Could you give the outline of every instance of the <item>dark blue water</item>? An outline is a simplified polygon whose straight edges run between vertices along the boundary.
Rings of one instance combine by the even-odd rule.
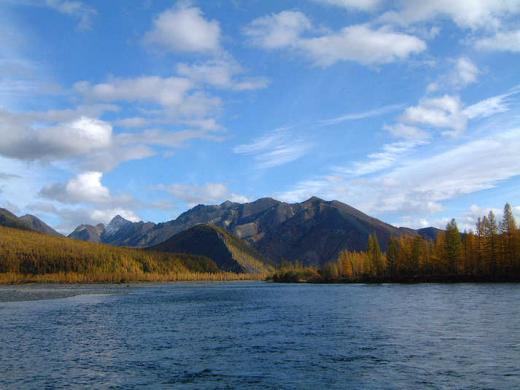
[[[365,389],[440,388],[496,388],[507,389],[520,388],[520,285],[291,285],[239,282],[216,284],[184,284],[125,286],[46,286],[0,287],[0,388],[165,388],[361,388]]]

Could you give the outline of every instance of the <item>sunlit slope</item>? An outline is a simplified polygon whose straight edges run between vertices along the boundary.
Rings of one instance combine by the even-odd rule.
[[[34,232],[4,227],[0,227],[0,273],[32,274],[36,275],[60,273],[73,273],[91,275],[124,274],[143,275],[148,274],[165,275],[199,273],[216,273],[221,272],[215,263],[206,257],[181,254],[159,253],[137,249],[122,248],[50,236]]]
[[[164,242],[148,249],[156,251],[183,253],[206,256],[214,260],[220,269],[230,272],[249,273],[262,273],[271,271],[271,267],[265,263],[258,253],[245,242],[227,232],[223,229],[212,225],[201,224],[179,233]]]

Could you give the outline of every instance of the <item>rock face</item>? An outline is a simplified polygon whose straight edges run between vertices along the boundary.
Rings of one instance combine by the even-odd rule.
[[[241,240],[233,236],[221,228],[211,225],[197,225],[175,235],[162,243],[147,249],[156,251],[178,253],[183,253],[208,257],[214,261],[221,270],[230,272],[245,273],[261,273],[269,271],[269,267],[264,263],[260,256],[251,247]]]
[[[62,235],[35,216],[27,214],[21,217],[18,217],[14,214],[8,210],[0,208],[0,225],[3,226],[20,229],[26,230],[30,230],[57,237],[61,237]]]

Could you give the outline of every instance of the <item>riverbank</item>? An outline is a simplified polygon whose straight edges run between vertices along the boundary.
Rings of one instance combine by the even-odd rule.
[[[264,274],[243,274],[223,272],[219,273],[173,273],[169,274],[147,273],[106,273],[92,274],[70,273],[27,274],[9,273],[0,273],[0,285],[39,283],[86,284],[111,283],[148,282],[181,282],[198,281],[202,282],[206,281],[210,282],[217,281],[244,281],[265,280],[268,276]]]
[[[322,284],[338,284],[361,283],[373,284],[388,283],[402,284],[411,283],[520,283],[520,278],[513,276],[507,276],[503,275],[494,277],[470,275],[425,275],[403,276],[382,276],[380,277],[370,276],[358,278],[352,278],[338,277],[332,278],[313,269],[305,269],[300,271],[294,271],[278,272],[268,277],[267,280],[277,283],[299,283]]]

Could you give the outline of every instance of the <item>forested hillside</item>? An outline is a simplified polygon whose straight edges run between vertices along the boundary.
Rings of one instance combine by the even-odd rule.
[[[252,278],[245,274],[235,274],[222,272],[212,260],[206,257],[181,254],[163,253],[135,249],[121,248],[69,239],[54,237],[34,232],[4,227],[0,227],[0,282],[35,281],[94,282],[146,281],[177,280],[216,280]]]

